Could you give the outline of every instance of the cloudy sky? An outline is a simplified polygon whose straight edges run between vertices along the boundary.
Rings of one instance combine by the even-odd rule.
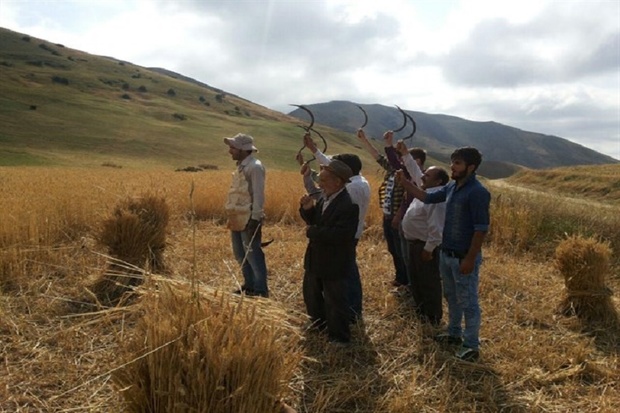
[[[317,103],[335,100],[396,105],[408,110],[448,114],[478,121],[495,121],[526,130],[560,136],[620,159],[620,3],[616,0],[563,1],[497,0],[487,1],[461,0],[77,0],[0,0],[0,26],[98,55],[106,55],[144,66],[170,69],[278,111],[290,112],[289,103]]]

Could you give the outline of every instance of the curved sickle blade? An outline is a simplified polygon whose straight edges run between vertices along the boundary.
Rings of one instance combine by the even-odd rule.
[[[326,140],[319,131],[313,128],[305,129],[308,127],[300,125],[296,125],[299,127],[303,129],[307,132],[313,132],[317,134],[321,139],[323,143],[323,148],[322,152],[325,154],[327,150],[327,144]],[[313,155],[312,158],[311,158],[304,163],[308,163],[316,159]],[[302,154],[300,153],[305,149],[305,145],[299,149],[298,154]]]
[[[309,125],[304,127],[305,130],[308,131],[312,128],[315,122],[315,119],[313,114],[310,109],[309,109],[303,105],[291,104],[291,106],[294,106],[299,108],[307,112],[310,117],[311,120]]]
[[[363,107],[359,105],[355,105],[363,112],[364,117],[364,121],[362,125],[358,128],[360,129],[364,128],[367,125],[368,121],[368,117],[367,113]]]
[[[306,126],[300,125],[295,125],[298,127],[302,129],[307,132],[308,132],[308,129],[306,129]],[[298,150],[298,154],[302,154],[300,153],[305,149],[305,145],[303,146]]]
[[[326,154],[327,148],[327,144],[326,140],[319,131],[313,128],[309,129],[314,132],[320,137],[322,141],[324,146],[323,147],[322,153],[325,154]]]
[[[403,116],[404,121],[402,126],[399,128],[392,131],[394,132],[398,132],[404,129],[407,124],[407,117],[405,112],[397,105],[395,105],[396,107],[400,112]]]
[[[404,138],[403,137],[403,141],[413,137],[417,129],[417,127],[416,123],[412,117],[412,116],[406,113],[405,114],[405,115],[409,120],[413,126],[413,128],[410,134]]]

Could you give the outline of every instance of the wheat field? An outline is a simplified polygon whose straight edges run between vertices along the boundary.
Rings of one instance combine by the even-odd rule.
[[[365,412],[611,412],[620,411],[619,324],[597,325],[558,312],[565,295],[564,280],[554,265],[553,252],[566,228],[590,236],[599,232],[601,240],[615,247],[614,234],[618,234],[617,208],[600,222],[577,219],[572,223],[572,206],[560,205],[567,228],[555,223],[556,233],[544,225],[554,203],[531,202],[530,196],[488,183],[493,195],[494,227],[484,248],[485,260],[481,270],[480,295],[482,309],[481,360],[473,364],[452,359],[453,349],[440,346],[430,338],[436,331],[416,321],[409,296],[389,286],[394,274],[381,232],[381,217],[375,192],[381,177],[373,172],[367,176],[374,190],[366,230],[357,250],[364,291],[364,320],[353,328],[354,343],[348,348],[332,348],[324,337],[304,331],[304,306],[301,292],[302,262],[306,241],[297,208],[303,190],[299,173],[267,170],[265,239],[275,239],[265,250],[269,274],[270,299],[240,299],[230,294],[243,280],[233,256],[222,209],[230,178],[230,171],[186,173],[163,170],[134,171],[108,168],[0,168],[0,357],[0,412],[84,412],[149,411],[137,397],[130,403],[127,395],[133,391],[132,371],[158,355],[171,359],[180,355],[169,347],[182,336],[168,335],[187,322],[197,343],[204,336],[265,332],[253,340],[240,340],[246,351],[261,354],[262,365],[251,364],[253,373],[263,368],[261,377],[243,386],[244,397],[257,397],[277,366],[286,383],[271,383],[270,400],[282,399],[302,413]],[[149,194],[164,198],[170,212],[164,256],[165,272],[148,273],[134,300],[111,308],[93,299],[89,288],[113,260],[99,238],[103,224],[119,203]],[[180,401],[192,387],[171,379],[177,359],[156,375]],[[191,318],[204,319],[205,308],[229,314],[223,323],[196,330]],[[155,333],[144,326],[156,324],[164,344],[139,355],[144,347],[135,345]],[[239,394],[227,411],[264,412]],[[186,370],[184,378],[199,387],[213,384],[199,374],[199,362],[194,359],[196,371]],[[605,280],[611,291],[619,291],[618,263],[614,259]],[[157,411],[200,411],[176,403],[174,410],[161,405]],[[163,302],[167,290],[182,291],[171,300]],[[198,295],[204,308],[192,306]],[[234,358],[234,347],[228,346],[225,353]],[[613,305],[619,309],[618,297],[612,296]]]

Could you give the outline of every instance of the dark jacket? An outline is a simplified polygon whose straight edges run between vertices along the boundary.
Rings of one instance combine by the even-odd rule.
[[[348,192],[344,189],[328,206],[323,214],[321,213],[324,200],[320,199],[314,207],[308,210],[300,209],[300,214],[303,220],[309,225],[305,234],[309,240],[304,259],[304,269],[319,277],[344,277],[347,273],[347,268],[355,258],[355,236],[358,224],[358,206],[352,202]]]

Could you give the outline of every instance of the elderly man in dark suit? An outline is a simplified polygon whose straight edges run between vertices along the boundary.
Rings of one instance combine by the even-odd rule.
[[[327,328],[330,342],[340,344],[350,342],[349,315],[347,296],[347,272],[355,258],[355,237],[358,224],[358,206],[353,203],[345,187],[352,174],[350,167],[340,160],[333,160],[327,165],[323,165],[319,177],[319,185],[323,191],[323,196],[317,202],[309,195],[302,196],[300,203],[300,214],[308,226],[305,234],[309,240],[304,259],[303,297],[308,313],[317,328]]]

